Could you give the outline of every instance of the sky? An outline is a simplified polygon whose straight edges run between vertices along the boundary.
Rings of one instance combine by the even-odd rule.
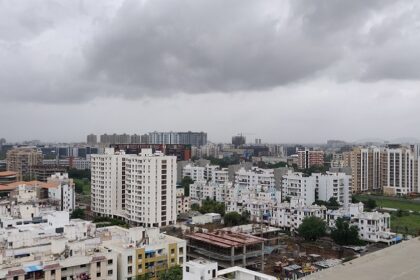
[[[328,139],[355,141],[361,139],[393,139],[407,137],[420,138],[420,2],[400,0],[248,0],[100,0],[0,0],[0,136],[12,141],[35,139],[65,142],[85,140],[87,133],[146,133],[152,131],[207,131],[209,140],[216,142],[228,142],[231,136],[240,133],[271,143],[299,142],[324,142]]]

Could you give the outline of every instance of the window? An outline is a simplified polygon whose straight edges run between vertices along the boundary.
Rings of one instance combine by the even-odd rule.
[[[108,276],[109,276],[113,274],[113,270],[108,270]]]
[[[127,268],[128,274],[132,274],[132,266],[128,266],[128,270]]]
[[[112,265],[113,264],[113,260],[111,259],[109,260],[108,261],[108,265]]]
[[[101,273],[99,271],[96,275],[97,277],[101,277]]]
[[[98,262],[96,264],[98,269],[99,267],[100,269],[101,264],[102,263]]]
[[[79,266],[82,268],[87,266],[85,265],[87,264],[83,264]]]
[[[190,270],[189,266],[186,266],[186,272],[189,272]]]
[[[132,258],[133,260],[132,256],[128,256],[127,260],[130,265],[132,262]]]

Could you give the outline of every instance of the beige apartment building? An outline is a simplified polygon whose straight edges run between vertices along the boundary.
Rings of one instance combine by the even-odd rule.
[[[15,148],[8,151],[6,157],[6,165],[8,171],[13,171],[17,173],[17,180],[31,179],[35,176],[34,172],[33,167],[38,165],[42,165],[43,156],[41,151],[39,149],[32,147],[18,147],[20,148]]]
[[[419,158],[414,146],[389,145],[385,148],[371,147],[364,148],[358,147],[352,151],[351,159],[352,179],[352,189],[354,193],[367,192],[383,192],[392,195],[405,195],[419,192],[419,180],[418,182],[419,166],[418,164]]]

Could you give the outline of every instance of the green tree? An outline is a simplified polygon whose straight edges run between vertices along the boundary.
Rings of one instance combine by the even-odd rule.
[[[87,178],[89,181],[91,178],[91,171],[88,169],[82,170],[74,169],[70,169],[68,172],[70,178],[76,179],[80,179]]]
[[[83,185],[82,181],[78,179],[74,179],[75,189],[76,193],[81,194],[83,193]]]
[[[135,280],[150,280],[150,278],[149,274],[145,273],[147,274],[139,275],[135,278],[137,279]]]
[[[338,202],[336,197],[331,197],[328,202],[329,207],[339,207],[340,205]]]
[[[185,196],[189,196],[190,194],[190,184],[193,184],[194,182],[189,176],[185,176],[182,180],[181,182],[181,186],[182,186],[184,190],[184,194]]]
[[[310,241],[315,241],[319,238],[325,235],[326,229],[326,223],[320,218],[313,216],[309,217],[305,217],[302,222],[298,229],[298,231],[299,235],[303,237],[305,240]]]
[[[252,214],[248,211],[243,211],[241,214],[241,222],[242,224],[246,224],[249,223],[251,215]]]
[[[199,204],[195,203],[191,205],[191,210],[195,211],[199,211],[200,209],[200,208]]]
[[[224,223],[225,225],[230,227],[232,226],[236,226],[242,224],[242,215],[237,212],[228,212],[230,213],[226,213],[224,217]]]
[[[342,245],[361,245],[363,242],[359,239],[358,230],[357,226],[350,226],[349,223],[342,218],[338,218],[335,224],[335,228],[331,228],[331,236],[332,238],[337,244]]]
[[[182,268],[179,266],[174,266],[163,272],[162,272],[158,275],[158,279],[161,280],[182,280],[183,276]]]
[[[372,210],[376,208],[377,206],[377,205],[376,201],[372,199],[368,199],[365,204],[365,207],[368,209]]]
[[[204,214],[207,213],[218,213],[222,216],[224,216],[225,212],[225,204],[217,201],[206,198],[206,199],[202,201],[202,206],[201,206],[199,211]]]
[[[84,219],[85,217],[85,212],[84,210],[80,208],[76,208],[71,214],[71,219]]]

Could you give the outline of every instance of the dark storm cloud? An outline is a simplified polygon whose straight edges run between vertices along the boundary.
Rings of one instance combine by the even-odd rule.
[[[419,4],[415,1],[361,0],[348,1],[328,0],[307,1],[301,0],[282,1],[274,0],[245,1],[241,0],[197,0],[105,1],[53,1],[10,1],[0,1],[0,96],[4,101],[15,100],[22,102],[68,103],[83,102],[97,97],[114,96],[125,98],[138,98],[146,96],[169,96],[174,93],[245,92],[263,92],[279,87],[287,87],[293,84],[328,79],[338,81],[360,81],[367,83],[390,79],[418,80],[420,76],[420,35]]]
[[[89,73],[94,79],[99,78],[107,82],[135,86],[147,93],[154,91],[199,93],[213,91],[228,92],[271,88],[306,78],[331,64],[338,56],[337,49],[323,41],[304,37],[299,28],[299,23],[285,14],[289,6],[273,1],[255,1],[245,2],[241,0],[231,1],[217,0],[204,2],[195,0],[179,1],[167,1],[155,0],[141,4],[137,1],[126,1],[115,18],[94,41],[88,52]]]

